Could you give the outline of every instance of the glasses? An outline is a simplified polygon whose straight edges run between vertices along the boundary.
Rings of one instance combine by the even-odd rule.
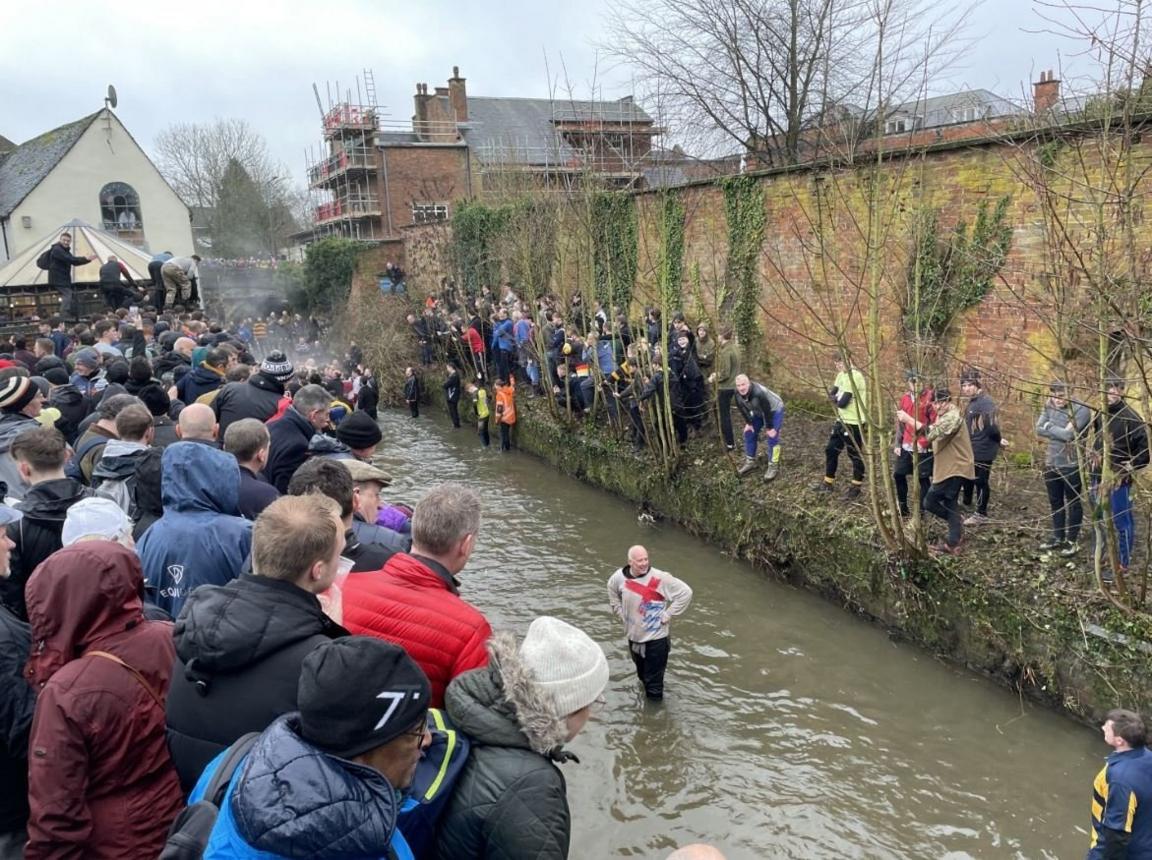
[[[427,716],[421,718],[418,724],[411,729],[402,733],[402,736],[408,736],[422,740],[429,730],[427,727]]]
[[[340,556],[337,565],[337,575],[346,575],[350,573],[355,565],[355,561],[344,556]]]

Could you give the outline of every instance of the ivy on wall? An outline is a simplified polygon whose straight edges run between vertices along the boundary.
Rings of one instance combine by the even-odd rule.
[[[330,312],[346,303],[359,256],[364,247],[362,243],[350,239],[329,237],[307,245],[304,265],[285,267],[284,277],[288,285],[287,291],[295,308],[303,312]]]
[[[669,310],[681,307],[683,266],[685,239],[685,209],[677,194],[664,191],[661,195],[660,212],[660,234],[659,287],[663,308]]]
[[[478,294],[483,285],[495,286],[500,280],[501,262],[498,252],[498,241],[509,215],[505,208],[494,208],[475,201],[466,201],[456,207],[452,217],[452,232],[451,261],[457,275],[459,285],[468,296]]]
[[[726,276],[726,291],[734,300],[733,318],[735,331],[746,355],[750,356],[759,342],[758,305],[760,288],[758,276],[758,260],[763,240],[766,220],[762,187],[755,177],[742,175],[721,179],[720,184],[723,191],[728,235],[728,256]]]
[[[638,266],[638,240],[637,217],[634,198],[629,194],[609,192],[598,192],[591,198],[590,215],[592,238],[594,293],[601,301],[612,307],[626,310],[631,304]]]
[[[938,210],[924,210],[918,219],[915,247],[908,277],[908,291],[904,315],[905,328],[920,339],[939,339],[945,336],[960,312],[979,303],[991,290],[994,279],[1003,266],[1011,245],[1012,231],[1007,222],[1007,212],[1011,197],[1003,196],[990,208],[986,200],[979,203],[974,223],[970,226],[963,220],[945,235],[941,235]]]
[[[508,277],[521,291],[522,296],[533,299],[547,291],[550,285],[557,255],[557,239],[559,215],[557,204],[551,198],[523,197],[503,206],[501,253]]]

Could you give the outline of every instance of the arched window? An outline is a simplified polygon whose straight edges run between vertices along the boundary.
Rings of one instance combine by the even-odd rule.
[[[116,232],[135,232],[143,228],[139,198],[135,190],[125,182],[113,182],[105,185],[100,191],[100,203],[103,229]]]

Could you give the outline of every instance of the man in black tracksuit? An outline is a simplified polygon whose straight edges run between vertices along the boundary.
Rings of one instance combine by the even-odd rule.
[[[975,460],[975,480],[964,482],[963,491],[963,504],[971,507],[975,493],[976,511],[965,520],[965,525],[977,525],[987,521],[990,492],[990,474],[992,466],[1003,444],[998,419],[998,407],[983,389],[979,371],[970,370],[961,376],[961,391],[968,400],[965,416]]]
[[[87,257],[74,256],[71,252],[72,234],[62,233],[57,243],[53,244],[49,250],[48,284],[56,289],[61,294],[61,315],[66,319],[76,321],[79,316],[79,309],[72,283],[72,268],[98,260],[97,256]]]
[[[447,376],[443,386],[447,408],[454,428],[459,429],[461,425],[458,406],[461,395],[461,377],[453,363],[449,362],[446,366]]]

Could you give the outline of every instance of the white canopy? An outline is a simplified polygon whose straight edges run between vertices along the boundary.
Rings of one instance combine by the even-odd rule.
[[[148,266],[152,255],[124,241],[112,233],[97,228],[79,219],[74,219],[47,235],[0,267],[0,287],[10,287],[46,284],[48,272],[36,266],[36,259],[57,240],[62,232],[69,232],[72,236],[71,252],[78,256],[97,256],[100,261],[73,268],[72,282],[94,284],[99,282],[98,270],[101,263],[113,255],[124,262],[134,280],[149,281]]]

